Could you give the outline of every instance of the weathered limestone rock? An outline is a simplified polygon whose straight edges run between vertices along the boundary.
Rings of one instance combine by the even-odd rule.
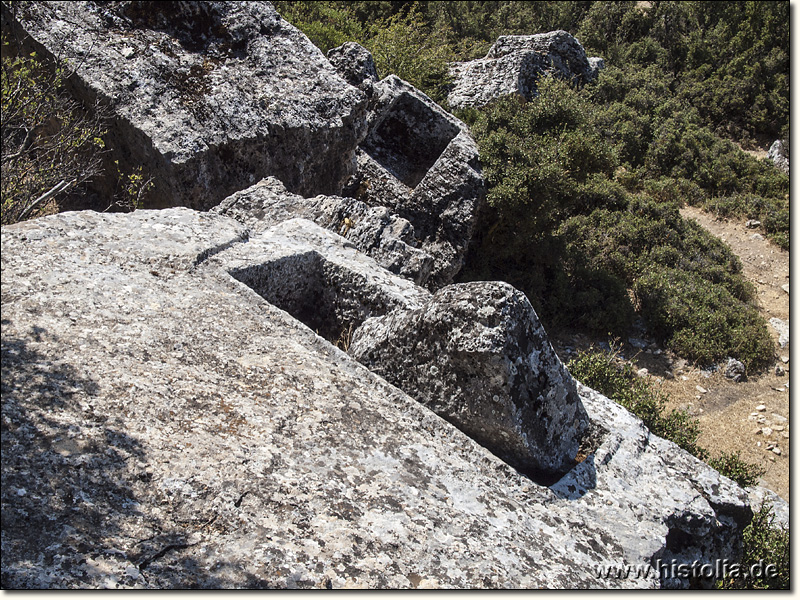
[[[144,201],[147,207],[187,206],[204,210],[268,175],[277,176],[291,191],[302,194],[338,193],[355,168],[354,150],[365,134],[366,96],[340,78],[319,50],[303,34],[280,17],[268,2],[46,2],[21,4],[15,20],[3,2],[3,29],[31,35],[25,39],[26,47],[46,56],[58,55],[77,71],[71,81],[74,93],[92,106],[96,98],[110,107],[113,116],[108,145],[123,170],[143,165],[145,174],[153,177],[154,187]],[[110,197],[115,181],[97,182],[100,197]]]
[[[431,255],[418,248],[413,227],[405,220],[392,213],[388,208],[380,206],[370,206],[352,198],[320,195],[312,198],[307,198],[288,192],[279,180],[272,178],[266,178],[257,184],[232,195],[210,211],[225,215],[245,224],[255,233],[291,218],[305,218],[338,233],[350,241],[361,251],[373,258],[383,267],[422,286],[429,277],[434,260]]]
[[[538,485],[287,314],[304,294],[329,290],[314,306],[337,320],[426,305],[429,294],[379,267],[340,237],[305,220],[292,220],[249,235],[245,225],[224,216],[180,208],[127,214],[65,213],[2,228],[2,253],[2,584],[4,588],[218,588],[317,587],[558,588],[655,587],[683,582],[602,577],[597,567],[683,558],[705,562],[731,556],[750,508],[742,490],[670,443],[649,434],[638,419],[595,392],[579,386],[579,396],[592,423],[590,442],[581,449],[582,461],[551,488]]]
[[[537,95],[536,81],[544,74],[552,74],[579,85],[583,85],[593,80],[604,66],[603,59],[596,57],[588,58],[581,44],[569,32],[558,30],[547,33],[532,35],[509,35],[499,37],[484,58],[462,63],[454,63],[451,67],[451,74],[454,78],[454,84],[448,96],[448,104],[454,108],[461,108],[485,105],[497,98],[510,94],[518,94],[526,99],[531,99]]]
[[[785,348],[789,345],[790,339],[790,328],[788,322],[776,317],[774,317],[769,320],[770,324],[779,336],[779,344],[781,348]]]
[[[777,528],[789,529],[790,523],[790,504],[774,492],[761,486],[753,486],[746,488],[752,511],[755,513],[761,509],[765,504],[771,507],[771,513],[773,518],[772,525]]]
[[[336,70],[349,84],[362,90],[371,96],[373,84],[379,80],[373,58],[370,52],[355,42],[348,42],[336,48],[329,50],[326,56]]]
[[[724,376],[736,382],[741,382],[746,380],[746,369],[743,363],[733,358],[729,358],[724,369]]]
[[[341,237],[305,219],[292,219],[250,236],[247,244],[240,244],[217,254],[208,263],[219,266],[274,305],[284,310],[330,341],[346,343],[352,331],[369,317],[384,315],[396,309],[419,308],[430,296],[429,292],[400,277],[393,276]]]
[[[387,206],[412,224],[424,250],[434,256],[434,263],[427,288],[434,290],[450,283],[463,265],[464,257],[485,192],[477,146],[464,123],[445,111],[419,90],[392,74],[374,84],[368,119],[368,133],[357,154],[357,172],[343,192],[373,206]]]
[[[588,516],[595,522],[605,522],[609,528],[615,523],[626,523],[617,529],[617,536],[633,564],[653,564],[658,557],[664,564],[673,561],[690,564],[700,556],[737,557],[742,547],[739,533],[752,517],[746,493],[734,483],[672,443],[651,434],[640,420],[598,392],[578,384],[579,397],[591,419],[598,443],[582,462],[550,488],[562,498],[574,502],[580,500]],[[661,581],[665,587],[684,587],[687,581]]]
[[[414,310],[396,311],[384,317],[369,320],[355,332],[350,352],[357,360],[437,413],[521,471],[537,476],[562,473],[573,465],[587,422],[572,379],[552,349],[533,309],[524,294],[501,281],[449,285],[435,294],[427,304]]]
[[[780,169],[789,175],[790,168],[789,165],[789,159],[783,144],[780,140],[776,140],[769,149],[767,157]]]

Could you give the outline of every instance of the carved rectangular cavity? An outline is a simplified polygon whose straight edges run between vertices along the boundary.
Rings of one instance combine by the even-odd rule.
[[[284,310],[333,344],[340,345],[368,317],[386,314],[392,307],[388,298],[362,275],[326,260],[314,250],[284,257],[267,263],[245,267],[229,272],[232,276],[252,289],[270,303]]]
[[[373,130],[362,146],[365,152],[389,172],[406,185],[413,188],[421,181],[453,138],[460,132],[458,126],[437,113],[420,100],[408,94],[402,94],[378,125]]]

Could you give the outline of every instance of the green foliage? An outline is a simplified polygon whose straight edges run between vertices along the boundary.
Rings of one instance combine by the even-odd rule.
[[[738,298],[722,285],[712,285],[698,273],[675,268],[654,266],[642,275],[632,286],[641,310],[655,334],[666,340],[667,345],[679,354],[702,364],[711,364],[728,356],[734,356],[744,363],[747,368],[756,370],[767,366],[774,357],[773,343],[763,319],[754,306]]]
[[[652,433],[669,440],[701,459],[705,460],[708,452],[696,443],[701,432],[698,421],[683,411],[673,410],[666,412],[668,397],[660,391],[648,380],[637,376],[631,363],[619,360],[615,352],[590,351],[582,352],[568,364],[569,371],[578,380],[612,399],[640,418]]]
[[[33,53],[23,56],[14,56],[10,49],[9,40],[3,35],[2,77],[0,83],[2,90],[2,157],[0,161],[2,172],[2,224],[8,224],[54,211],[59,197],[99,173],[104,130],[101,112],[88,113],[64,91],[64,82],[67,75],[64,65],[47,65]]]
[[[445,28],[430,29],[415,4],[407,11],[394,15],[376,27],[372,36],[363,44],[372,53],[379,76],[384,77],[392,73],[425,92],[435,100],[441,103],[446,97],[445,86],[449,82],[448,65],[454,58],[454,53],[448,43],[449,33]]]
[[[356,41],[360,42],[368,37],[368,26],[356,19],[353,13],[344,3],[324,2],[296,2],[276,1],[275,5],[280,14],[305,33],[311,41],[325,53],[330,50],[348,41]]]
[[[777,569],[777,577],[773,578],[764,576],[754,578],[744,577],[732,578],[719,582],[719,588],[724,589],[790,589],[790,538],[789,531],[776,525],[771,505],[765,503],[759,509],[743,533],[743,555],[740,563],[749,569],[750,565],[775,565]]]
[[[402,3],[399,7],[387,2],[364,3],[328,2],[277,2],[276,6],[283,16],[304,32],[315,45],[325,52],[348,41],[358,42],[372,53],[380,77],[394,74],[410,83],[441,103],[446,97],[445,87],[449,81],[448,66],[455,58],[454,42],[450,31],[444,26],[433,28],[427,22],[417,3]]]
[[[748,487],[757,485],[759,478],[764,475],[765,471],[756,465],[742,460],[739,452],[732,453],[722,453],[719,457],[709,460],[708,463],[711,467],[733,480],[742,487]]]

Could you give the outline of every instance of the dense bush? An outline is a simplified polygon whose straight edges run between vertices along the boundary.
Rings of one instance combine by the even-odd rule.
[[[765,473],[764,469],[758,467],[741,459],[740,452],[723,453],[719,457],[709,460],[708,464],[712,467],[736,482],[743,487],[748,487],[757,485],[760,477]]]
[[[637,178],[630,175],[637,167],[621,167],[613,140],[599,136],[597,122],[607,114],[566,83],[545,77],[541,82],[539,96],[527,102],[511,97],[501,99],[481,111],[464,112],[480,147],[491,213],[478,237],[480,242],[469,259],[463,279],[503,279],[524,291],[549,327],[568,326],[624,336],[637,310],[668,346],[690,360],[707,364],[733,355],[754,370],[765,366],[773,357],[772,345],[764,322],[753,305],[754,289],[742,276],[740,262],[730,249],[695,223],[681,218],[679,208],[687,199],[697,203],[705,197],[708,181],[698,180],[696,172],[684,170],[679,177],[660,175],[657,179],[647,175],[647,158]],[[671,174],[676,167],[673,160],[668,166]]]

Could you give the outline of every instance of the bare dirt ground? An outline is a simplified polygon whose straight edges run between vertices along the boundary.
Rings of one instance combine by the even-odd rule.
[[[716,371],[699,369],[660,347],[645,336],[624,340],[620,349],[625,358],[634,360],[638,369],[647,368],[646,375],[670,397],[668,408],[684,409],[697,418],[703,431],[698,443],[709,451],[712,458],[724,453],[739,452],[742,459],[760,466],[765,472],[760,483],[789,501],[789,458],[790,452],[789,425],[789,345],[780,347],[778,331],[768,326],[775,342],[775,363],[762,374],[750,374],[746,381],[737,383],[724,377],[724,362]],[[694,219],[710,232],[725,241],[741,259],[745,276],[756,286],[758,307],[767,321],[775,317],[789,323],[789,253],[780,249],[740,221],[717,221],[714,216],[690,207],[681,210],[685,218]],[[568,360],[572,353],[599,343],[584,336],[556,334],[552,343],[563,360]]]

